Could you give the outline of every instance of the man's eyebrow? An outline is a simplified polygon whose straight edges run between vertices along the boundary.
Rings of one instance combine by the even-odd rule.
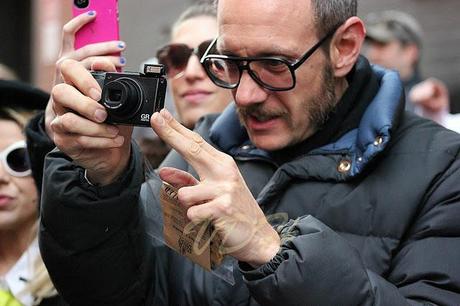
[[[266,57],[275,56],[289,59],[293,59],[296,58],[296,54],[293,53],[291,49],[284,48],[278,45],[273,45],[270,50],[263,50],[263,51],[252,54],[251,53],[251,57]],[[235,51],[226,48],[222,48],[222,49],[217,48],[218,53],[224,55],[231,56],[235,56],[237,57],[241,55],[236,54]]]

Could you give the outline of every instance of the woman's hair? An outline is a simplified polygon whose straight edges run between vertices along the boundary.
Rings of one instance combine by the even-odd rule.
[[[24,132],[27,123],[32,117],[35,113],[33,111],[17,108],[15,108],[0,106],[0,119],[13,121],[19,125]]]
[[[41,256],[37,256],[33,261],[33,275],[24,291],[19,294],[23,294],[27,293],[32,295],[34,299],[34,305],[38,305],[43,299],[57,295],[57,292],[52,282],[42,259]],[[24,132],[27,123],[35,113],[35,112],[18,108],[4,107],[0,107],[0,120],[9,120],[18,124]],[[31,229],[31,234],[30,241],[32,242],[37,237],[38,227],[38,220],[35,225]]]
[[[175,22],[172,27],[171,32],[171,36],[175,31],[179,25],[188,20],[191,19],[198,17],[205,16],[210,17],[217,18],[217,12],[216,7],[214,4],[203,2],[204,3],[199,3],[191,6],[183,12]]]
[[[5,80],[17,80],[19,79],[16,73],[9,67],[4,64],[0,63],[0,79]]]
[[[58,293],[53,284],[51,280],[48,272],[41,256],[37,256],[33,265],[33,276],[25,290],[27,290],[34,298],[34,305],[39,305],[43,299],[52,297],[57,295]]]

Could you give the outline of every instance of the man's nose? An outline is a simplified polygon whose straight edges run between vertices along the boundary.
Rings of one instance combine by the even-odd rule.
[[[236,90],[235,97],[235,104],[242,106],[246,106],[251,104],[262,103],[267,99],[268,95],[267,91],[263,88],[251,77],[247,71],[243,71],[241,77],[239,85]]]

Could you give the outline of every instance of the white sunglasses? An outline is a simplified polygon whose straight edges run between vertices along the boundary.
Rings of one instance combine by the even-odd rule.
[[[0,159],[5,169],[10,175],[18,177],[23,177],[27,176],[31,174],[31,169],[29,159],[27,154],[26,141],[19,141],[12,144],[2,151],[0,153]]]

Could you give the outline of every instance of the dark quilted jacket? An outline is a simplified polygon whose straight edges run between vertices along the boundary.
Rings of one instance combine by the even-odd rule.
[[[237,122],[233,105],[218,117],[214,116],[203,120],[197,131],[216,146],[234,157],[252,192],[267,215],[281,213],[291,221],[291,231],[295,236],[271,262],[255,270],[250,269],[243,263],[234,263],[236,286],[231,286],[154,241],[145,234],[144,205],[154,202],[158,186],[143,184],[142,160],[137,149],[133,150],[130,167],[122,179],[104,188],[89,186],[83,178],[83,171],[60,152],[51,153],[46,160],[40,240],[43,256],[58,290],[71,305],[412,305],[460,305],[460,136],[433,123],[402,111],[403,93],[400,81],[395,73],[373,68],[381,88],[360,120],[359,127],[348,132],[337,141],[317,149],[279,167],[272,162],[267,154],[251,146]],[[192,171],[174,151],[163,164]]]

